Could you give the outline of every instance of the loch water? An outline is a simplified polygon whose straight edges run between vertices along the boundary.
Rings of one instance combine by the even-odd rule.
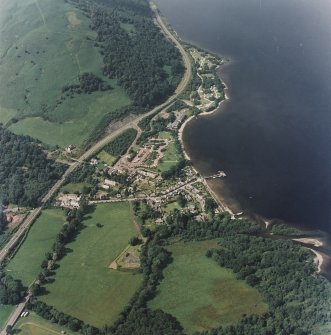
[[[223,104],[219,111],[211,116],[198,118],[189,123],[184,132],[185,147],[198,170],[205,176],[223,169],[227,174],[226,179],[213,182],[213,189],[235,209],[258,214],[267,219],[275,218],[313,230],[320,230],[331,234],[331,0],[156,0],[161,12],[183,40],[188,41],[230,60],[228,64],[221,67],[220,75],[228,87],[229,100]]]
[[[231,60],[229,64],[221,68],[220,75],[229,87],[228,93],[230,98],[215,115],[194,119],[184,130],[185,146],[194,163],[203,174],[207,175],[223,169],[227,174],[227,179],[213,183],[215,190],[221,190],[229,201],[240,205],[243,210],[257,213],[267,218],[277,218],[309,228],[331,232],[331,2],[326,0],[200,0],[157,0],[157,4],[164,15],[182,39],[189,41]]]

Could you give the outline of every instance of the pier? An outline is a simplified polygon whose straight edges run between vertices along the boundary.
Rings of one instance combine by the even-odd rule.
[[[221,178],[225,178],[227,176],[225,172],[223,171],[219,171],[215,174],[210,176],[203,177],[206,179],[212,179]]]

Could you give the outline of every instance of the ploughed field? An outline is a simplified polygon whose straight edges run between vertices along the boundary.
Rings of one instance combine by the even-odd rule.
[[[87,323],[100,328],[106,324],[111,325],[118,317],[121,312],[140,285],[142,276],[132,271],[113,270],[108,267],[126,247],[130,238],[137,235],[128,203],[122,203],[104,204],[96,206],[94,212],[89,214],[83,222],[83,228],[73,242],[66,245],[68,253],[59,263],[59,267],[56,271],[53,282],[46,285],[46,294],[38,298],[46,303],[53,306],[58,310],[82,320]]]
[[[261,314],[267,311],[267,305],[263,302],[262,297],[257,290],[249,286],[243,280],[237,280],[232,271],[221,267],[213,260],[205,256],[206,251],[210,248],[214,248],[218,246],[216,241],[204,241],[200,242],[177,242],[166,248],[172,253],[173,261],[164,271],[164,278],[159,287],[157,296],[150,302],[149,307],[153,309],[161,309],[177,318],[184,328],[186,332],[190,334],[196,331],[202,331],[223,325],[227,325],[235,323],[241,319],[243,314]]]
[[[0,6],[0,33],[1,37],[0,52],[0,78],[7,78],[0,80],[0,121],[12,131],[18,134],[31,135],[47,144],[65,146],[72,144],[80,146],[89,136],[104,115],[132,102],[122,88],[117,85],[116,81],[108,79],[102,75],[102,58],[98,49],[94,46],[96,34],[89,27],[90,21],[78,9],[62,0],[58,1],[48,0],[27,0],[23,1],[15,0],[2,0]],[[75,84],[79,75],[87,72],[92,73],[111,85],[112,90],[93,92],[89,94],[76,94],[71,97],[64,94],[61,89],[67,85]]]

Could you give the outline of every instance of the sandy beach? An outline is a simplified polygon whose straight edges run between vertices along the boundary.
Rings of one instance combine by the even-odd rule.
[[[320,273],[322,269],[322,266],[324,259],[321,253],[320,253],[313,249],[309,248],[308,249],[313,252],[316,256],[314,259],[315,264],[317,265],[318,269],[317,273]]]
[[[301,243],[313,245],[316,247],[318,247],[323,246],[323,242],[315,238],[295,238],[297,239],[293,239],[293,241],[301,242]]]

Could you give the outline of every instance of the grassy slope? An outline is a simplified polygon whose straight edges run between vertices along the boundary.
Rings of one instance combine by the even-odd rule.
[[[114,81],[109,81],[114,89],[105,93],[98,92],[88,95],[83,94],[71,99],[67,99],[60,105],[56,106],[56,100],[61,97],[61,90],[64,85],[73,83],[79,74],[85,72],[92,72],[102,77],[102,58],[94,44],[95,33],[88,28],[89,20],[75,8],[62,0],[57,1],[49,0],[27,0],[23,2],[19,0],[2,0],[0,6],[0,33],[1,37],[0,52],[1,61],[0,70],[0,78],[7,78],[0,81],[0,122],[6,122],[15,115],[27,118],[11,126],[11,130],[17,133],[31,135],[49,144],[57,144],[64,146],[70,143],[77,145],[81,144],[101,118],[105,114],[130,103],[128,96]],[[32,114],[40,113],[42,104],[47,105],[47,115],[51,122],[38,118],[31,118]]]
[[[45,253],[51,250],[51,247],[55,241],[55,238],[65,221],[64,213],[59,209],[52,209],[48,210],[45,210],[33,225],[29,232],[26,240],[13,259],[8,265],[6,269],[14,278],[21,279],[24,285],[30,285],[37,276],[41,270],[40,266],[45,256]]]
[[[189,333],[205,330],[221,325],[227,325],[235,322],[241,318],[242,314],[261,313],[265,311],[267,306],[264,304],[260,295],[256,290],[250,287],[243,281],[237,280],[232,272],[226,269],[220,267],[212,260],[206,257],[205,253],[208,248],[217,246],[215,241],[206,241],[202,242],[176,243],[168,248],[173,253],[174,261],[164,270],[165,280],[160,284],[159,293],[155,299],[151,301],[150,307],[154,309],[160,308],[173,315],[180,321],[184,328]]]
[[[134,227],[128,203],[98,205],[89,218],[84,221],[85,228],[81,231],[76,240],[68,245],[73,252],[68,254],[60,263],[60,268],[56,271],[55,282],[45,287],[50,293],[40,298],[45,302],[64,312],[83,320],[88,323],[98,327],[113,323],[136,290],[140,284],[141,276],[126,272],[112,270],[108,268],[111,263],[127,245],[129,239],[137,233]],[[103,227],[97,228],[96,223],[101,223]]]
[[[19,331],[19,335],[48,335],[61,334],[61,331],[65,331],[66,335],[73,335],[77,334],[60,325],[54,324],[38,316],[34,313],[30,313],[28,317],[24,318],[20,318],[15,326],[15,330]]]

